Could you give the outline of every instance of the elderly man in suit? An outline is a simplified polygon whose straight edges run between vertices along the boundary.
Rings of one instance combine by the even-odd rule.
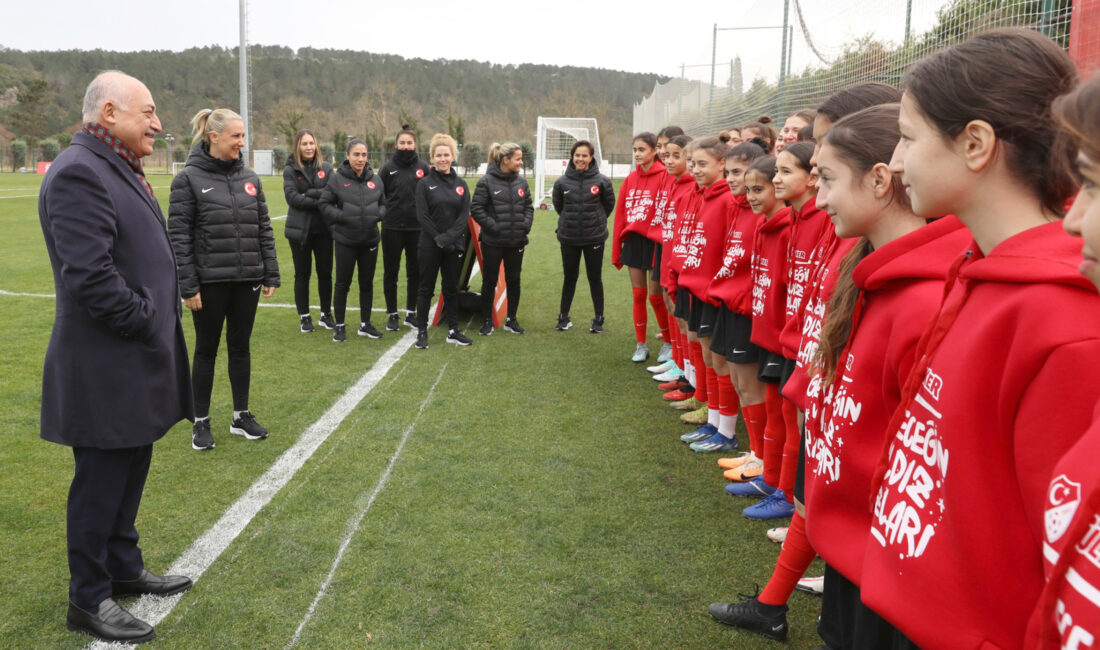
[[[152,153],[154,137],[161,127],[151,93],[139,80],[114,70],[98,75],[87,88],[83,106],[83,128],[47,172],[39,197],[40,220],[53,271],[56,291],[55,323],[45,357],[41,414],[41,438],[72,447],[76,465],[67,503],[67,546],[70,576],[67,628],[109,641],[140,642],[154,638],[154,628],[117,605],[115,598],[137,594],[177,594],[191,587],[189,577],[154,575],[144,568],[135,522],[155,442],[177,422],[194,417],[174,258],[161,211],[141,168],[141,158]]]

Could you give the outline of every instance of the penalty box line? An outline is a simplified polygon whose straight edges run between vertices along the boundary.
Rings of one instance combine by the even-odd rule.
[[[347,531],[325,579],[291,639],[285,647],[290,648],[296,646],[303,631],[312,618],[319,603],[325,595],[334,577],[355,534],[361,527],[363,520],[387,482],[406,443],[431,399],[447,368],[445,363],[425,398],[422,402],[414,419],[404,431],[399,443],[381,476],[360,510],[348,523]]]
[[[409,331],[396,343],[312,425],[273,464],[222,516],[217,522],[200,537],[167,569],[167,574],[187,575],[197,583],[206,570],[213,564],[254,518],[293,477],[342,422],[377,385],[412,346],[416,335],[414,331]],[[167,597],[144,595],[128,610],[135,616],[155,626],[167,616],[182,598],[182,593]],[[117,646],[112,644],[96,641],[87,647],[99,650]]]

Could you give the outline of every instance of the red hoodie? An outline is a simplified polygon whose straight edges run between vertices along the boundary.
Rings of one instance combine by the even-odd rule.
[[[823,257],[823,250],[835,240],[835,227],[827,213],[816,207],[816,196],[804,204],[801,214],[794,211],[787,257],[787,279],[788,283],[786,307],[787,322],[780,336],[783,357],[795,359],[799,349],[803,327],[803,313],[807,295],[812,289],[812,280]]]
[[[1026,625],[1044,584],[1041,547],[1046,489],[1055,464],[1088,427],[1100,388],[1100,304],[1094,287],[1077,272],[1082,244],[1066,235],[1057,221],[1012,236],[983,257],[976,244],[954,264],[946,282],[944,303],[918,343],[913,369],[903,386],[901,405],[893,416],[870,490],[875,497],[862,577],[862,600],[920,646],[943,648],[1013,648],[1022,646]]]
[[[706,291],[711,281],[722,264],[724,237],[728,229],[731,212],[735,199],[724,179],[719,178],[702,192],[702,202],[696,216],[695,225],[687,241],[688,247],[678,279],[679,286],[685,288],[695,297],[705,299]]]
[[[880,247],[858,263],[851,277],[860,294],[852,316],[849,343],[841,353],[833,382],[823,387],[820,373],[810,379],[806,399],[805,441],[806,449],[805,497],[807,534],[812,545],[827,563],[856,585],[861,585],[861,568],[871,516],[868,507],[872,474],[884,443],[886,427],[901,398],[901,385],[913,363],[913,352],[925,326],[938,309],[948,268],[972,240],[969,231],[953,216],[936,221]]]
[[[675,291],[678,287],[678,277],[683,267],[683,263],[687,255],[688,247],[688,239],[693,232],[697,218],[697,213],[702,201],[702,190],[693,182],[694,188],[685,190],[685,194],[676,199],[677,216],[672,251],[668,259],[667,265],[670,271],[669,275],[671,279],[667,279],[662,275],[661,281],[666,288],[671,287],[669,291]]]
[[[635,233],[650,238],[656,235],[651,232],[657,213],[657,202],[662,184],[667,177],[666,168],[660,160],[654,160],[648,171],[643,171],[640,165],[625,179],[620,189],[615,211],[614,236],[612,251],[612,263],[621,267],[620,259],[622,244],[628,233]]]
[[[726,235],[722,263],[710,284],[705,297],[709,302],[716,303],[720,300],[728,310],[747,316],[751,316],[752,302],[752,281],[751,256],[757,227],[762,218],[753,212],[744,196],[734,197],[729,225]]]
[[[795,403],[798,408],[805,412],[807,408],[807,390],[809,382],[808,370],[819,346],[821,330],[826,309],[836,283],[840,265],[847,254],[858,242],[858,238],[840,238],[835,235],[835,230],[829,230],[826,234],[817,254],[819,260],[806,297],[801,320],[801,334],[795,359],[796,363],[795,370],[782,389],[783,396]]]
[[[754,242],[752,266],[753,281],[752,296],[752,325],[751,342],[775,354],[781,353],[779,336],[786,322],[785,308],[786,300],[786,253],[789,241],[792,212],[791,207],[785,207],[769,219],[759,224]]]
[[[1095,410],[1091,428],[1057,464],[1045,496],[1043,562],[1047,583],[1028,628],[1027,648],[1047,650],[1062,648],[1100,648],[1100,473],[1097,469],[1097,460],[1100,456],[1100,406]]]
[[[693,177],[685,173],[674,180],[666,207],[662,233],[662,244],[664,248],[660,277],[662,285],[674,299],[678,286],[678,276],[686,249],[683,239],[694,225],[699,193],[697,183]]]

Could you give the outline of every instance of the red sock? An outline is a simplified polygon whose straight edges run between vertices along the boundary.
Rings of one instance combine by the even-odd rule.
[[[646,343],[647,314],[645,306],[646,294],[646,289],[644,288],[632,288],[633,300],[633,316],[637,343]]]
[[[709,407],[720,410],[721,406],[721,393],[717,374],[713,368],[707,367],[706,372],[707,393],[710,398],[708,402]]]
[[[793,516],[773,573],[763,591],[758,597],[759,602],[769,605],[786,605],[798,582],[803,576],[816,556],[816,553],[808,541],[805,531],[805,519],[796,512]]]
[[[663,296],[659,294],[649,294],[649,301],[653,310],[657,324],[661,332],[663,341],[669,342],[669,317]]]
[[[797,407],[790,399],[782,398],[782,411],[786,434],[781,465],[781,471],[779,479],[778,488],[783,490],[788,501],[793,503],[793,489],[795,481],[799,457],[799,446],[801,442],[801,437],[798,425]]]
[[[672,345],[673,351],[673,359],[679,369],[683,369],[683,354],[680,341],[681,337],[681,333],[677,322],[675,318],[669,318],[669,325],[670,339],[666,340]]]
[[[749,435],[749,444],[750,448],[757,457],[762,459],[764,457],[763,450],[764,431],[766,422],[766,407],[764,403],[748,405],[741,404],[741,409],[742,417]]]
[[[766,387],[766,406],[767,418],[763,443],[764,480],[768,485],[777,486],[780,476],[786,432],[782,412],[782,400],[776,384],[768,383]]]
[[[698,341],[690,342],[692,358],[692,362],[695,367],[696,373],[695,399],[701,402],[707,402],[709,395],[708,387],[706,379],[706,373],[707,369],[703,362],[701,345]]]
[[[738,396],[733,386],[730,375],[717,375],[719,394],[720,414],[730,416],[736,416],[740,409],[740,404]]]
[[[694,363],[691,351],[690,343],[689,343],[686,330],[680,330],[680,341],[681,353],[684,360],[688,362]],[[680,367],[684,369],[684,366]]]

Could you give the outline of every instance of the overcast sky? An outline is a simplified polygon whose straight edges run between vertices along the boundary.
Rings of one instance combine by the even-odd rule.
[[[471,59],[505,64],[523,62],[594,67],[679,76],[682,64],[693,66],[711,63],[712,28],[781,26],[783,0],[598,1],[518,2],[418,2],[347,0],[251,0],[248,9],[248,39],[253,44],[349,49],[431,59]],[[101,49],[123,51],[154,49],[175,51],[206,45],[235,46],[239,41],[238,0],[150,1],[0,0],[0,46],[22,50]],[[803,14],[815,45],[827,60],[843,50],[843,45],[867,33],[898,43],[904,39],[906,0],[801,0]],[[729,61],[740,55],[746,87],[756,75],[773,79],[779,67],[779,28],[718,32],[716,80],[729,79]],[[790,4],[790,24],[794,26],[793,69],[818,61],[802,35],[793,0]],[[913,0],[913,33],[928,27],[945,0]],[[708,79],[709,67],[687,67],[688,78]]]

